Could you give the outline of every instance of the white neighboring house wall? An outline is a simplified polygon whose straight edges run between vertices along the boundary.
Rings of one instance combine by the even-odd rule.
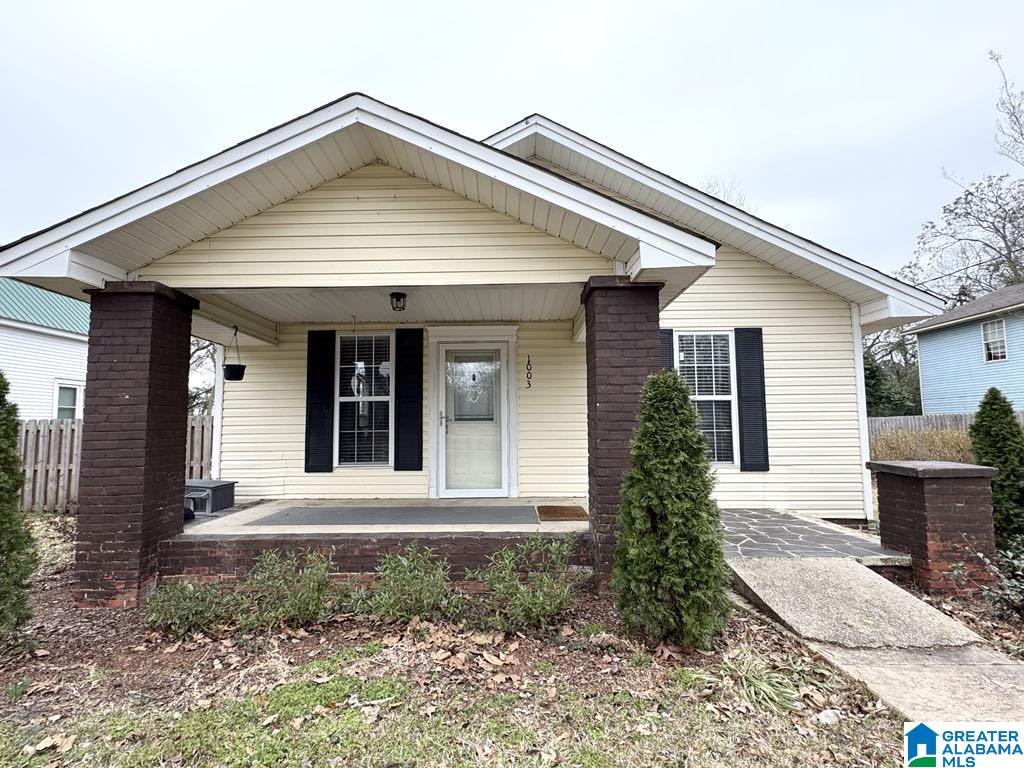
[[[10,398],[18,405],[20,419],[45,419],[56,418],[58,393],[61,386],[75,388],[75,418],[82,418],[87,361],[87,336],[0,319],[0,368],[10,384]]]

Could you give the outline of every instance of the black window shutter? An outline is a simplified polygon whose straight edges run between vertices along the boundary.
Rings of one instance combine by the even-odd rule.
[[[423,444],[423,328],[397,329],[395,338],[394,395],[395,410],[394,419],[394,470],[399,471],[422,471]]]
[[[306,398],[305,457],[305,472],[332,472],[334,464],[334,410],[337,397],[335,390],[335,351],[336,335],[333,330],[308,332],[307,348]]]
[[[761,328],[738,328],[734,330],[739,424],[741,471],[769,471],[769,464],[765,394],[763,336]]]
[[[673,329],[659,329],[659,336],[660,348],[661,368],[667,370],[674,370],[675,366],[674,359]]]

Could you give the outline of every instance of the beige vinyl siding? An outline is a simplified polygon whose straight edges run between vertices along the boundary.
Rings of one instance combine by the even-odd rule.
[[[519,284],[553,282],[585,282],[590,275],[613,273],[612,261],[458,195],[385,165],[371,164],[351,172],[160,259],[138,271],[138,276],[182,288],[207,288],[486,284]]]
[[[587,402],[585,345],[571,343],[569,322],[526,323],[520,326],[517,343],[517,365],[519,428],[519,492],[521,496],[587,496],[588,487],[587,446]],[[526,369],[528,358],[532,368],[531,386],[527,388]]]
[[[861,517],[865,515],[854,357],[858,347],[853,336],[849,303],[738,251],[720,248],[715,266],[662,313],[661,326],[682,331],[730,330],[739,327],[763,327],[764,338],[766,402],[770,472],[740,472],[738,464],[717,466],[716,498],[723,507],[772,507],[825,517]]]
[[[340,467],[329,473],[304,472],[305,383],[307,330],[328,326],[283,325],[279,346],[242,347],[241,354],[247,367],[244,382],[224,382],[221,476],[238,481],[236,496],[241,500],[260,498],[427,498],[428,492],[429,435],[426,412],[430,381],[424,349],[424,469],[420,472],[397,472],[386,466]],[[569,322],[526,323],[519,325],[516,370],[508,372],[517,382],[519,422],[519,496],[587,496],[587,452],[585,346],[570,343]],[[358,325],[357,331],[390,331],[394,328],[380,325]],[[532,386],[527,389],[525,375],[528,356],[533,368]]]
[[[238,482],[235,495],[242,500],[258,498],[426,498],[428,490],[426,465],[428,446],[424,445],[424,469],[420,472],[396,471],[384,466],[344,467],[329,473],[305,473],[304,468],[306,366],[307,330],[326,326],[282,325],[278,346],[243,347],[240,352],[247,367],[244,381],[224,383],[221,476]],[[360,331],[392,331],[392,327],[358,325]]]

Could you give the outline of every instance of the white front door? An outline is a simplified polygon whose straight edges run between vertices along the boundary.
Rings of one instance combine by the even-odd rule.
[[[507,343],[443,343],[439,345],[439,365],[438,494],[443,497],[508,496],[508,396]]]

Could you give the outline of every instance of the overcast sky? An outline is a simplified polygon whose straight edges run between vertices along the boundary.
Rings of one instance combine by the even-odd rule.
[[[998,49],[1011,76],[1024,84],[1024,2],[704,2],[416,2],[155,2],[33,2],[5,3],[0,13],[0,168],[0,243],[12,240],[149,181],[342,95],[358,90],[478,139],[536,111],[687,182],[701,186],[712,178],[737,181],[755,213],[857,259],[892,271],[911,257],[918,228],[956,193],[941,169],[969,178],[1006,169],[992,149],[998,76],[986,53]]]

